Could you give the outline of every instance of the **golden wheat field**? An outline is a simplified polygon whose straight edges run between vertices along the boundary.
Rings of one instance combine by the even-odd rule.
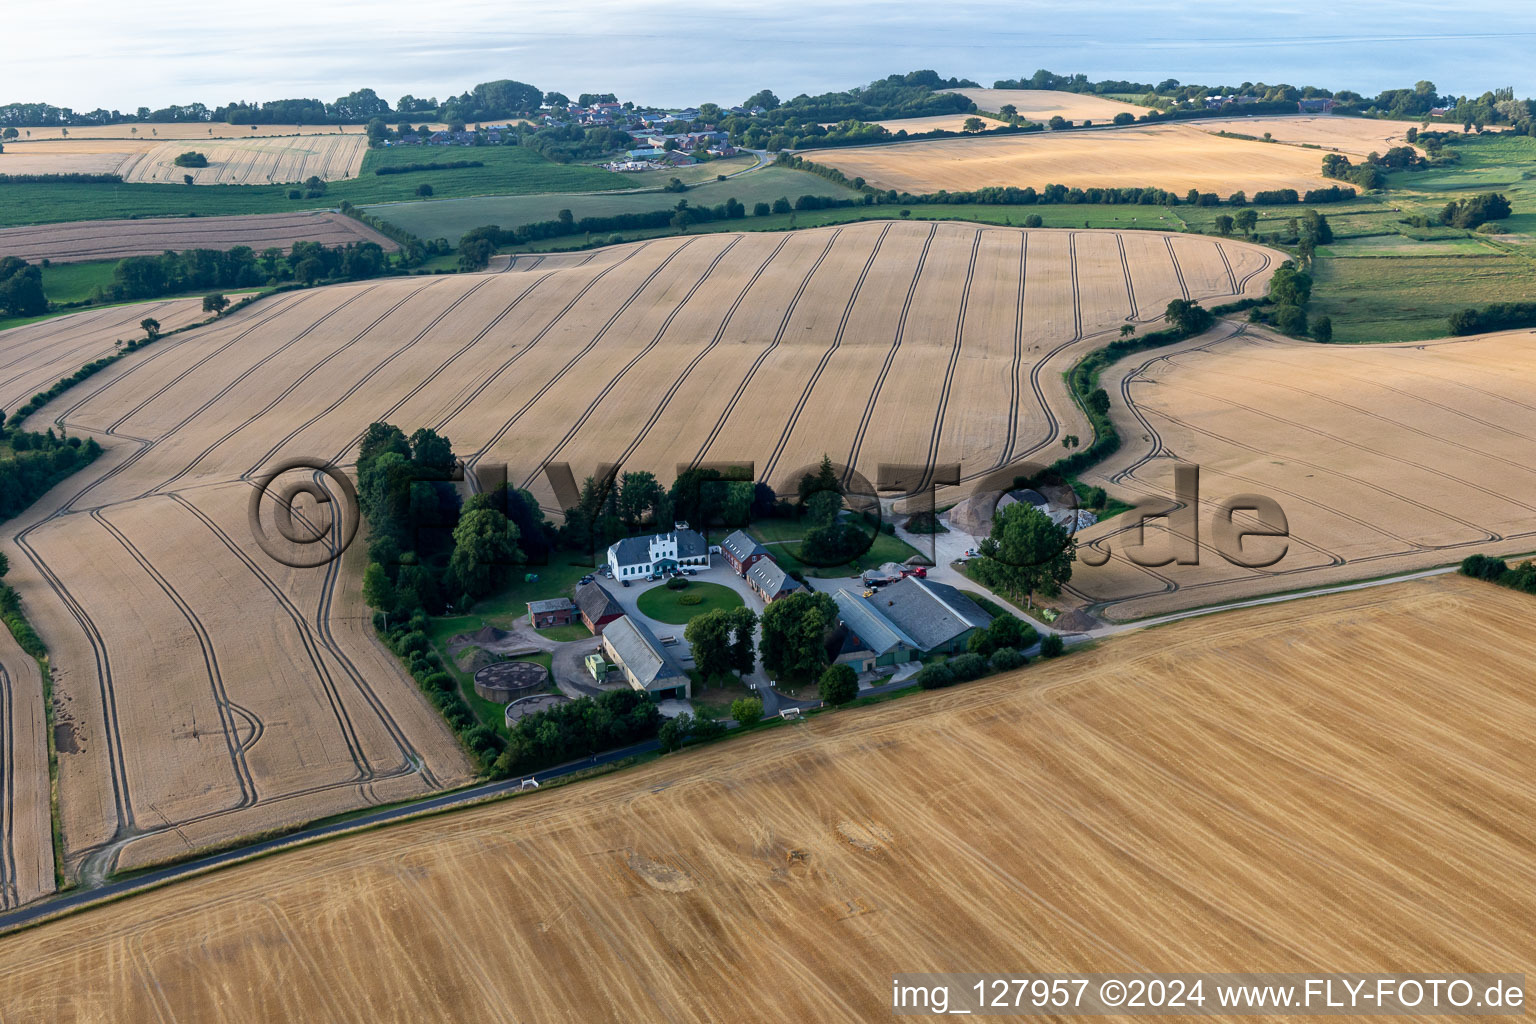
[[[205,319],[199,298],[152,301],[79,312],[0,332],[0,408],[11,412],[38,392],[43,391],[84,364],[116,351],[117,340],[142,339],[145,335],[139,324],[148,317],[159,321],[163,332]]]
[[[914,134],[938,130],[957,132],[963,131],[965,121],[972,117],[979,117],[988,129],[1000,127],[1003,123],[995,120],[984,114],[947,114],[931,116],[875,121],[892,133],[904,131],[909,134]]]
[[[1276,141],[1296,145],[1315,146],[1359,157],[1407,145],[1406,131],[1418,125],[1408,122],[1326,115],[1322,116],[1227,118],[1199,121],[1198,128],[1210,132],[1227,132],[1261,137],[1267,133]]]
[[[59,140],[6,142],[0,158],[0,173],[16,175],[31,174],[121,174],[124,167],[158,146],[158,142],[142,140],[79,139],[72,138]]]
[[[1536,599],[1456,576],[1213,616],[1103,642],[1091,651],[956,689],[795,724],[574,786],[292,851],[0,939],[0,1016],[65,1022],[180,1020],[822,1021],[884,1018],[893,973],[915,971],[1313,971],[1530,971],[1536,968],[1531,879],[1536,876],[1536,699],[1525,678],[1536,650],[1528,625]]]
[[[195,184],[256,184],[301,182],[314,175],[328,181],[358,176],[368,144],[365,135],[329,132],[324,134],[227,138],[214,137],[169,141],[139,138],[71,138],[46,141],[26,140],[7,144],[0,158],[0,173],[21,174],[88,173],[121,175],[127,182],[182,182],[189,173]],[[206,156],[210,165],[201,168],[177,167],[173,159],[190,149]]]
[[[313,176],[329,181],[358,176],[368,144],[365,135],[328,134],[311,136],[217,140],[196,147],[208,160],[207,167],[189,168],[174,165],[174,159],[188,148],[181,142],[165,142],[122,165],[119,171],[127,182],[181,182],[188,173],[196,185],[285,183],[300,182]]]
[[[13,255],[34,263],[45,258],[57,263],[78,262],[141,255],[157,255],[165,251],[197,248],[225,250],[244,245],[259,251],[272,246],[289,249],[295,241],[313,241],[332,246],[369,241],[393,252],[399,245],[356,219],[327,211],[304,211],[291,213],[249,215],[245,216],[82,221],[0,228],[0,257]]]
[[[1517,554],[1536,550],[1536,468],[1529,456],[1536,439],[1536,406],[1523,383],[1536,375],[1536,332],[1521,331],[1424,343],[1363,346],[1324,346],[1281,338],[1257,328],[1224,326],[1175,348],[1131,355],[1103,373],[1101,383],[1115,398],[1111,413],[1122,439],[1122,449],[1086,477],[1154,511],[1171,504],[1175,460],[1201,466],[1200,565],[1138,566],[1126,558],[1133,517],[1121,516],[1083,532],[1094,559],[1115,552],[1102,569],[1081,568],[1069,586],[1078,598],[1121,620],[1274,592],[1411,571],[1460,560],[1473,552]],[[1209,518],[1217,503],[1235,494],[1266,494],[1281,505],[1291,536],[1284,557],[1267,569],[1234,566],[1214,550]],[[1144,561],[1156,561],[1174,551],[1167,523],[1159,519],[1149,531]],[[1258,554],[1274,556],[1281,542],[1259,538],[1249,542]]]
[[[1055,115],[1077,123],[1088,120],[1098,123],[1110,121],[1116,114],[1126,112],[1138,116],[1148,113],[1150,108],[1098,96],[1060,91],[1036,90],[959,89],[946,91],[956,92],[972,100],[980,111],[999,112],[1003,105],[1014,105],[1019,116],[1031,121],[1045,123]]]
[[[135,867],[282,824],[417,793],[463,779],[466,767],[438,715],[367,632],[353,564],[286,570],[258,549],[245,518],[253,479],[282,458],[303,454],[348,463],[371,421],[438,429],[477,470],[505,463],[512,481],[555,503],[539,467],[563,460],[583,475],[610,461],[672,477],[679,462],[749,460],[782,491],[825,452],[874,478],[880,461],[958,460],[970,476],[1056,450],[1063,432],[1089,433],[1060,378],[1071,361],[1125,324],[1155,321],[1171,298],[1261,294],[1276,254],[1245,242],[1145,232],[1039,231],[946,223],[873,222],[795,232],[679,236],[567,255],[498,260],[499,273],[386,279],[282,294],[129,355],[32,415],[27,426],[55,423],[100,440],[108,452],[6,528],[11,577],[52,652],[60,712],[60,799],[66,864],[70,872]],[[65,330],[51,336],[60,348],[83,344]]]
[[[21,649],[7,629],[0,629],[0,910],[12,908],[52,892],[55,887],[45,712],[42,683],[38,663]]]
[[[1182,194],[1191,188],[1226,196],[1237,190],[1253,191],[1286,188],[1302,191],[1329,184],[1321,175],[1321,154],[1296,147],[1224,138],[1188,125],[1141,125],[1101,131],[1048,132],[992,138],[935,139],[877,146],[805,151],[804,158],[836,168],[851,178],[858,175],[876,187],[920,194],[940,191],[968,191],[991,186],[1043,187],[1051,183],[1077,187],[1157,187]]]

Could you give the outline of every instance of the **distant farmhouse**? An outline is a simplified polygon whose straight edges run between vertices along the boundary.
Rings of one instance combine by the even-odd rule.
[[[691,697],[691,680],[645,625],[626,615],[611,622],[602,633],[602,649],[608,660],[621,671],[632,688],[646,692],[658,700]]]
[[[804,589],[803,585],[792,577],[770,557],[763,557],[753,562],[746,574],[746,580],[750,588],[767,604]]]
[[[704,537],[680,522],[672,532],[648,536],[625,538],[609,546],[607,560],[615,579],[623,580],[640,578],[682,566],[710,567],[709,545]]]

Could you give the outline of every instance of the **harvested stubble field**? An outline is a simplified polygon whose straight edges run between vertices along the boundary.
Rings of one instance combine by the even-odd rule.
[[[1453,576],[1218,616],[1106,641],[1090,652],[950,691],[810,720],[576,786],[293,851],[0,939],[7,975],[0,1015],[45,1020],[278,1019],[812,1021],[885,1019],[895,971],[965,971],[1000,963],[1031,971],[1309,971],[1324,965],[1362,971],[1536,969],[1534,932],[1536,699],[1524,678],[1535,654],[1530,597]]]
[[[51,823],[50,785],[42,679],[37,662],[20,648],[8,630],[0,624],[0,910],[12,908],[52,892],[55,886]]]
[[[333,133],[298,136],[266,136],[165,141],[141,138],[76,138],[8,143],[0,160],[0,174],[104,173],[121,175],[126,182],[182,183],[185,175],[192,174],[194,184],[275,184],[301,182],[314,175],[328,181],[357,177],[367,150],[367,138],[360,134],[343,135]],[[210,162],[206,168],[176,167],[174,159],[189,149],[204,154]]]
[[[1098,96],[1059,91],[1037,90],[960,89],[947,91],[956,92],[972,100],[980,111],[999,112],[1002,106],[1010,104],[1016,107],[1019,116],[1031,121],[1045,123],[1055,116],[1060,116],[1077,124],[1089,119],[1096,124],[1110,121],[1116,114],[1124,112],[1139,116],[1147,114],[1150,108]]]
[[[25,141],[5,143],[0,159],[0,173],[15,175],[50,174],[121,174],[125,166],[156,147],[157,143],[147,140],[104,140],[71,138],[46,142]]]
[[[165,142],[123,165],[119,172],[127,182],[182,182],[185,175],[190,174],[195,185],[228,184],[276,184],[302,182],[313,176],[328,181],[358,177],[368,148],[364,135],[321,135],[296,137],[217,140],[194,148],[208,158],[208,166],[197,168],[175,166],[175,158],[189,149],[183,142]]]
[[[273,246],[287,249],[300,240],[336,246],[365,241],[375,242],[389,252],[398,249],[397,243],[353,218],[326,211],[303,211],[291,213],[244,216],[81,221],[0,229],[0,256],[16,256],[34,263],[45,258],[57,263],[112,259],[195,248],[225,250],[245,245],[258,251]]]
[[[964,130],[964,123],[972,116],[980,117],[987,129],[1001,127],[1005,123],[993,119],[984,114],[950,114],[900,119],[874,121],[893,133],[904,131],[909,134],[914,134],[938,130],[957,132]]]
[[[145,337],[139,323],[146,318],[158,319],[164,332],[207,318],[198,299],[171,299],[81,311],[0,332],[0,409],[11,411],[84,364],[116,351],[115,341]]]
[[[464,777],[463,761],[437,715],[369,637],[355,569],[282,570],[256,548],[245,522],[250,480],[283,456],[315,455],[346,463],[369,422],[435,427],[475,464],[507,463],[512,480],[553,503],[539,466],[553,458],[584,472],[610,460],[670,478],[678,462],[749,458],[778,485],[827,451],[873,478],[879,461],[960,460],[971,475],[1055,449],[1062,431],[1088,434],[1060,379],[1072,359],[1126,322],[1157,318],[1170,298],[1260,293],[1275,254],[1244,242],[1148,233],[1065,232],[886,222],[788,233],[677,237],[570,255],[498,261],[503,273],[391,279],[284,294],[126,357],[31,417],[99,438],[109,452],[13,525],[12,576],[53,653],[61,705],[61,805],[68,867],[132,867],[262,829],[414,793]]]
[[[1474,552],[1516,554],[1536,549],[1536,473],[1529,456],[1536,434],[1536,410],[1526,383],[1536,377],[1536,350],[1530,330],[1425,343],[1362,347],[1326,346],[1284,339],[1255,328],[1226,326],[1173,348],[1133,354],[1102,373],[1101,384],[1115,397],[1112,414],[1123,441],[1122,450],[1084,478],[1153,512],[1171,505],[1174,460],[1201,466],[1200,564],[1140,567],[1125,557],[1135,527],[1126,514],[1082,533],[1097,553],[1111,547],[1115,555],[1103,568],[1080,567],[1069,589],[1112,619],[1130,619],[1271,593],[1407,572],[1458,561]],[[1233,566],[1212,547],[1211,513],[1220,500],[1239,494],[1268,495],[1282,506],[1292,536],[1285,557],[1266,569]],[[1147,561],[1173,552],[1168,523],[1157,519],[1147,534]],[[1280,542],[1258,537],[1244,547],[1272,555]]]
[[[1406,133],[1409,128],[1418,127],[1417,123],[1342,116],[1266,116],[1225,118],[1197,121],[1199,129],[1211,132],[1225,132],[1262,137],[1266,132],[1279,143],[1320,147],[1359,157],[1367,156],[1372,152],[1383,153],[1394,147],[1407,146]]]
[[[1038,133],[987,138],[940,139],[869,146],[805,151],[804,158],[837,168],[850,178],[859,176],[875,187],[919,194],[947,191],[969,191],[992,186],[1036,187],[1058,184],[1074,187],[1158,187],[1181,194],[1192,188],[1225,196],[1237,190],[1254,191],[1287,188],[1303,191],[1331,184],[1321,176],[1320,154],[1296,147],[1224,138],[1188,125],[1161,124],[1110,129]]]

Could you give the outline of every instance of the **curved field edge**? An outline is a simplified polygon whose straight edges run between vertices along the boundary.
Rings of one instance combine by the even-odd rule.
[[[1173,507],[1173,464],[1200,464],[1199,565],[1138,564],[1128,559],[1137,525],[1126,517],[1088,528],[1078,540],[1096,558],[1110,557],[1102,569],[1083,569],[1066,589],[1110,623],[1128,623],[1260,598],[1441,570],[1476,552],[1509,556],[1527,553],[1536,541],[1536,488],[1518,452],[1536,429],[1536,411],[1518,394],[1496,387],[1501,375],[1524,373],[1526,331],[1366,347],[1319,345],[1278,336],[1262,328],[1228,323],[1170,346],[1131,353],[1102,369],[1098,383],[1113,396],[1109,419],[1126,444],[1080,472],[1083,482],[1104,487],[1154,514]],[[1263,494],[1278,502],[1288,521],[1287,553],[1274,565],[1245,569],[1217,550],[1210,535],[1212,508],[1239,492]],[[1156,517],[1150,522],[1151,555],[1171,558],[1176,536],[1188,539],[1184,527]]]

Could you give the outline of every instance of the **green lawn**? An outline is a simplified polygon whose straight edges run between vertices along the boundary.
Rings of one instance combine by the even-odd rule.
[[[1331,316],[1335,342],[1384,342],[1420,340],[1446,336],[1448,315],[1462,308],[1501,301],[1536,301],[1536,265],[1519,255],[1490,255],[1478,256],[1444,256],[1318,259],[1314,267],[1315,286],[1308,314]]]
[[[736,699],[757,697],[756,692],[743,683],[738,675],[733,674],[722,681],[717,680],[720,685],[706,686],[697,669],[688,669],[687,673],[692,681],[692,701],[697,716],[706,719],[721,719],[730,717],[729,706]]]
[[[568,642],[589,639],[593,635],[581,622],[575,622],[569,625],[549,627],[536,630],[538,634],[552,641],[561,642]]]
[[[889,561],[902,562],[921,553],[900,538],[882,532],[875,536],[870,548],[856,559],[845,565],[832,567],[820,567],[806,564],[797,557],[798,543],[782,541],[762,541],[772,557],[784,570],[816,578],[837,578],[853,575],[864,569],[874,568]]]
[[[623,213],[641,213],[671,208],[685,198],[691,206],[715,206],[733,197],[750,208],[757,202],[770,202],[782,197],[792,201],[804,194],[850,198],[859,194],[808,172],[779,167],[770,167],[721,182],[710,180],[677,194],[660,191],[568,194],[512,195],[482,195],[474,198],[412,202],[398,205],[371,207],[367,210],[423,238],[445,237],[454,241],[473,228],[493,223],[507,228],[557,218],[561,209],[569,209],[577,220],[589,216],[611,216]],[[557,241],[580,244],[585,239],[566,237]],[[613,175],[622,179],[634,179],[637,175]]]
[[[680,625],[685,624],[694,617],[711,611],[741,607],[744,603],[741,597],[732,589],[719,584],[690,580],[687,587],[679,590],[671,590],[663,584],[658,584],[640,595],[636,603],[640,612],[657,621]],[[702,597],[701,603],[684,605],[680,599],[685,595]]]
[[[477,631],[485,625],[508,629],[513,620],[527,614],[526,602],[570,595],[577,579],[589,572],[591,567],[566,564],[562,554],[546,566],[531,566],[526,569],[541,576],[537,582],[526,582],[521,577],[500,592],[475,604],[468,614],[434,617],[427,631],[434,650],[442,660],[445,670],[454,677],[466,702],[482,722],[506,735],[502,705],[481,698],[473,691],[471,674],[460,669],[449,655],[447,649],[448,642],[454,636]],[[535,661],[549,668],[551,659],[549,653],[541,652],[517,660]],[[589,635],[584,626],[557,627],[560,631],[579,630],[581,635],[567,638],[580,639]],[[540,631],[553,639],[563,639],[550,630]]]
[[[288,199],[292,185],[207,185],[60,183],[0,185],[0,226],[82,220],[194,215],[205,216],[264,213],[335,208],[343,199],[361,205],[415,200],[418,186],[430,183],[438,197],[555,192],[581,192],[634,187],[628,177],[587,165],[554,163],[530,149],[515,146],[369,150],[360,178],[331,182],[322,196],[314,199]],[[448,162],[456,160],[481,160],[484,167],[378,176],[372,170],[385,164]]]

